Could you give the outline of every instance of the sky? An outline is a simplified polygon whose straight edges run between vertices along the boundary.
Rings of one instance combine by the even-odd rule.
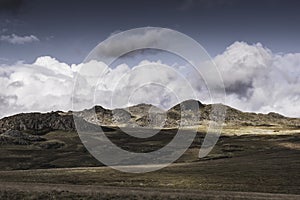
[[[157,54],[150,51],[136,52],[117,61],[111,69],[99,60],[87,62],[83,62],[91,51],[101,42],[111,36],[130,29],[142,27],[160,27],[173,29],[187,35],[200,43],[211,57],[211,61],[218,66],[223,80],[226,93],[226,101],[220,102],[245,111],[266,113],[274,111],[292,117],[300,117],[300,32],[300,0],[262,0],[258,1],[226,0],[169,0],[151,1],[131,0],[123,1],[112,0],[108,1],[34,0],[0,0],[0,117],[23,112],[61,110],[72,110],[72,94],[75,77],[82,76],[81,83],[86,87],[81,99],[77,99],[83,107],[91,107],[91,98],[96,98],[95,104],[110,107],[110,99],[106,97],[116,94],[115,87],[121,93],[115,97],[122,102],[129,102],[123,97],[133,92],[137,94],[130,96],[132,103],[151,103],[167,108],[183,100],[193,97],[188,87],[192,86],[197,99],[205,103],[210,103],[209,92],[204,80],[193,72],[187,63],[166,52]],[[157,42],[155,33],[146,31],[144,35],[132,35],[131,41],[146,41],[150,44]],[[96,87],[90,83],[100,79],[90,72],[83,77],[81,69],[94,67],[103,72],[100,83]],[[171,69],[177,70],[185,79],[178,78]],[[157,84],[142,87],[146,80]],[[109,51],[113,52],[121,46],[110,46]],[[157,74],[157,65],[161,67]],[[117,106],[129,106],[125,103]],[[166,89],[172,89],[173,94]],[[91,92],[97,90],[95,94]]]
[[[188,35],[198,41],[208,52],[212,56],[222,53],[227,47],[236,41],[244,41],[251,44],[259,42],[276,52],[292,53],[300,52],[300,2],[296,0],[254,0],[250,1],[234,0],[168,0],[152,1],[130,0],[125,1],[119,0],[91,0],[83,1],[61,0],[42,1],[36,0],[0,0],[0,30],[1,40],[0,47],[1,63],[13,63],[17,61],[33,62],[38,56],[49,55],[69,64],[80,63],[95,46],[113,33],[139,27],[148,26],[170,28]],[[28,37],[26,41],[16,42],[18,38]]]

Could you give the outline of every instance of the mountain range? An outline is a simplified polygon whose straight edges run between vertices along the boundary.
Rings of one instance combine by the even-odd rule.
[[[205,105],[198,101],[194,100],[187,100],[170,108],[170,109],[166,111],[149,104],[140,104],[129,107],[110,110],[99,106],[95,106],[92,108],[77,112],[66,112],[58,111],[46,113],[22,113],[0,119],[0,135],[10,130],[23,131],[35,135],[42,135],[54,130],[70,131],[74,131],[76,128],[74,121],[74,117],[81,120],[86,125],[96,128],[98,126],[107,127],[125,126],[134,127],[157,128],[177,128],[181,125],[190,126],[207,125],[214,116],[210,114],[215,106],[226,111],[223,125],[254,126],[273,126],[277,125],[284,126],[289,126],[300,127],[300,118],[289,118],[273,112],[267,114],[243,112],[228,106],[221,104],[209,104]]]

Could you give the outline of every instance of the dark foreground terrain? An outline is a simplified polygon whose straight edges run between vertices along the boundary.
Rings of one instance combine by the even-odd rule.
[[[0,199],[300,199],[300,119],[285,117],[276,113],[260,114],[243,112],[221,104],[211,105],[205,105],[195,100],[187,100],[165,111],[147,104],[141,104],[127,108],[111,110],[98,106],[78,112],[22,113],[0,119]],[[118,146],[128,151],[139,153],[151,152],[159,149],[168,144],[174,137],[181,122],[187,126],[183,134],[191,134],[190,129],[197,130],[197,134],[190,148],[174,163],[167,167],[157,171],[138,174],[124,173],[108,168],[91,156],[82,143],[76,131],[82,128],[92,134],[91,141],[102,141],[104,137],[98,136],[100,127],[109,139]],[[211,115],[214,106],[226,110],[225,125],[222,130],[222,134],[213,150],[204,158],[198,159],[199,149],[204,140],[206,129],[211,120],[223,115],[217,111]],[[164,128],[155,135],[144,139],[129,136],[127,131],[146,135],[156,128]],[[168,152],[176,154],[178,145],[174,145],[175,149]],[[127,127],[126,134],[117,127]],[[142,166],[128,166],[145,168],[154,167],[148,165]],[[162,155],[162,160],[168,157],[167,153]],[[92,143],[96,149],[99,143]],[[110,153],[110,149],[106,148],[106,152]],[[208,139],[208,144],[214,143]],[[199,109],[194,109],[195,104]],[[74,118],[77,123],[75,127]]]
[[[112,187],[102,186],[59,184],[45,184],[37,183],[33,184],[29,183],[5,183],[1,185],[2,189],[0,195],[1,199],[158,199],[156,200],[163,199],[208,199],[206,200],[215,199],[242,199],[246,200],[259,199],[264,199],[277,200],[281,199],[290,200],[295,200],[299,199],[299,195],[275,194],[267,193],[245,192],[215,191],[202,190],[180,189],[144,188],[146,187]]]
[[[198,159],[198,153],[204,134],[199,133],[191,147],[176,163],[158,171],[141,174],[133,174],[120,172],[103,166],[89,154],[82,144],[76,132],[70,131],[54,131],[38,136],[42,138],[29,138],[25,134],[21,142],[19,133],[7,133],[3,136],[0,151],[0,199],[167,199],[296,199],[300,199],[300,130],[296,127],[239,127],[239,132],[247,131],[247,135],[239,135],[229,134],[221,136],[217,144],[213,150],[206,158]],[[127,150],[147,152],[164,145],[176,134],[176,130],[165,130],[149,140],[131,140],[123,135],[119,129],[112,129],[106,133],[111,140]],[[274,134],[263,134],[257,135],[249,134],[249,130],[269,133],[271,130]],[[228,133],[232,133],[231,129],[224,129]],[[287,130],[289,134],[278,134]]]

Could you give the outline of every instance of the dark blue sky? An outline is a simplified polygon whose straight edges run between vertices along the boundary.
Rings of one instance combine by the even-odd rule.
[[[226,47],[236,41],[244,41],[250,43],[260,42],[275,52],[300,52],[300,1],[294,0],[262,0],[258,1],[234,0],[200,0],[196,1],[188,0],[161,0],[153,1],[131,0],[84,1],[66,0],[43,0],[0,0],[0,54],[0,63],[13,63],[22,59],[28,63],[33,62],[38,57],[44,55],[50,55],[61,61],[69,63],[80,63],[95,46],[114,32],[140,27],[148,26],[163,27],[174,29],[184,33],[195,39],[203,45],[210,55],[214,56],[224,51]],[[21,37],[33,35],[37,37],[39,41],[17,44],[12,44],[5,40],[13,34]]]

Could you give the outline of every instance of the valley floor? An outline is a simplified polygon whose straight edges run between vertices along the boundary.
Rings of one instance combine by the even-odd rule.
[[[299,147],[300,139],[299,129],[294,134],[274,135],[270,134],[264,135],[227,135],[221,136],[213,151],[205,158],[197,159],[200,144],[197,139],[201,140],[203,135],[199,135],[189,150],[175,163],[163,169],[149,173],[137,174],[124,173],[103,166],[91,157],[81,144],[76,133],[66,132],[52,132],[44,136],[48,141],[53,140],[64,142],[64,147],[56,148],[41,149],[39,144],[27,146],[2,144],[0,150],[0,164],[2,171],[0,171],[0,199],[168,199],[300,199],[300,151]],[[112,131],[111,136],[112,140],[120,141],[120,134]],[[149,141],[144,141],[137,149],[141,147],[146,148]],[[134,145],[134,141],[131,143],[123,142],[127,145]],[[158,137],[160,142],[166,139]]]
[[[299,200],[300,195],[277,194],[271,193],[243,192],[221,191],[196,190],[186,189],[171,189],[136,187],[122,187],[104,186],[86,185],[64,184],[56,184],[34,183],[2,182],[0,185],[0,198],[3,199],[120,199],[124,200],[129,199],[179,199],[184,200],[189,199],[222,200],[228,199],[229,200],[239,200],[237,199],[250,200],[264,199],[269,200],[278,200],[282,199],[289,200]]]

